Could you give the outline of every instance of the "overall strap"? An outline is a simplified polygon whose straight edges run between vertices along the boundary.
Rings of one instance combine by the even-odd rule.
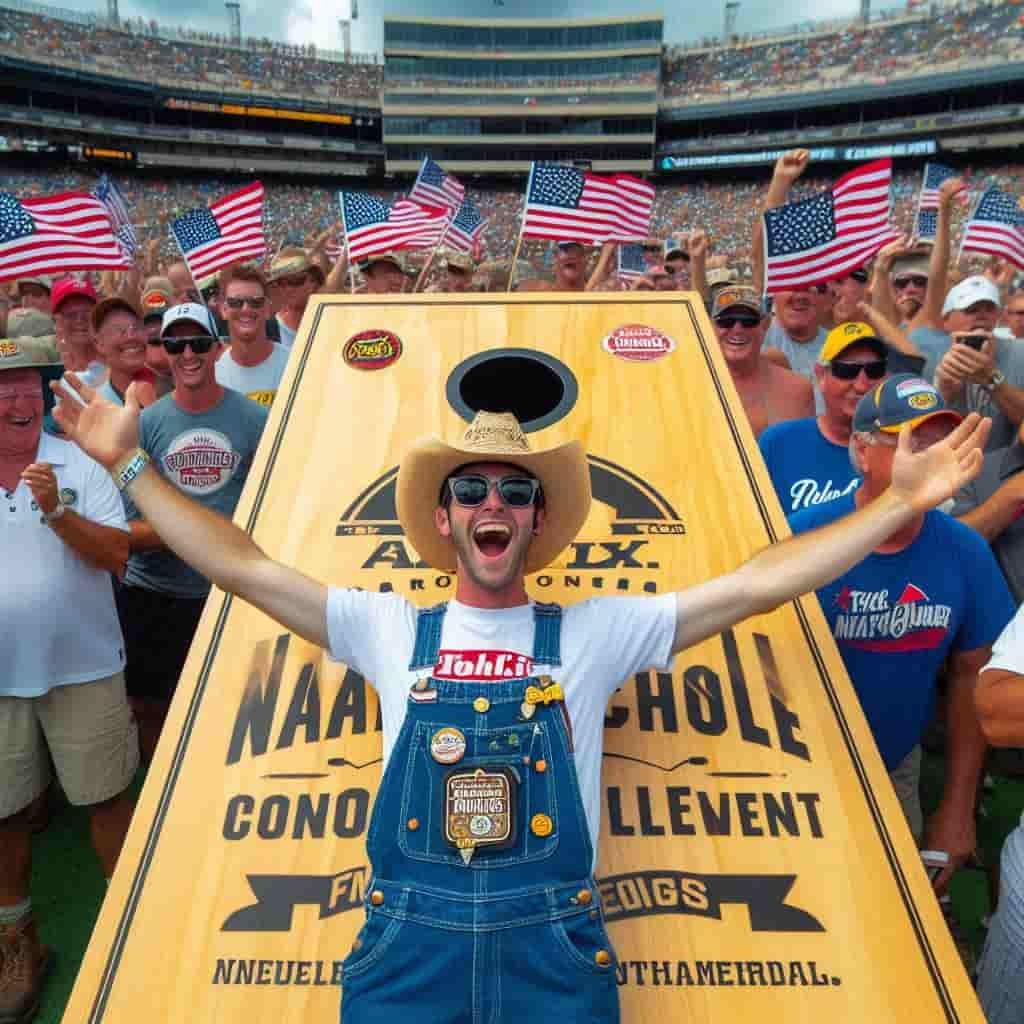
[[[560,656],[560,645],[562,614],[562,607],[557,604],[543,604],[538,602],[534,604],[534,641],[533,660],[535,666],[559,667],[561,663]]]
[[[443,602],[433,607],[418,610],[417,615],[415,644],[409,667],[409,671],[418,672],[426,669],[431,670],[435,667],[439,652],[443,621],[447,608],[447,602]]]

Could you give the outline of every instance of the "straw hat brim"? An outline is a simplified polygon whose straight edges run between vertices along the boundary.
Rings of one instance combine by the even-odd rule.
[[[446,572],[456,571],[457,559],[454,544],[438,532],[434,517],[443,483],[454,470],[469,463],[508,462],[534,475],[542,486],[545,499],[545,519],[540,534],[533,537],[527,553],[525,573],[537,572],[552,562],[577,535],[588,515],[591,502],[590,474],[582,444],[573,441],[542,451],[483,451],[450,445],[437,438],[429,438],[415,445],[402,460],[397,479],[396,501],[398,518],[410,543],[422,560],[434,568]]]

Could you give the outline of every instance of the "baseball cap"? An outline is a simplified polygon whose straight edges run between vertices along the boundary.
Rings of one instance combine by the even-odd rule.
[[[883,355],[887,355],[888,347],[871,326],[862,322],[844,322],[829,331],[819,353],[817,363],[822,366],[827,366],[847,349],[858,343],[874,343]]]
[[[16,281],[16,289],[20,292],[22,285],[35,285],[43,288],[48,292],[52,291],[53,285],[52,278],[47,275],[37,275],[18,278]]]
[[[126,310],[141,319],[141,315],[137,307],[127,299],[122,296],[112,296],[104,299],[97,303],[91,311],[90,318],[94,331],[99,331],[106,317],[115,310]]]
[[[20,308],[10,311],[7,322],[7,337],[11,339],[28,338],[49,338],[55,336],[55,326],[53,318],[49,315],[35,309],[25,308]]]
[[[928,381],[914,374],[896,374],[881,383],[863,396],[856,407],[852,424],[854,432],[869,432],[880,431],[891,434],[897,434],[905,423],[913,428],[930,419],[940,416],[950,417],[956,424],[960,422],[962,417],[952,409],[947,408],[941,395]]]
[[[63,302],[70,298],[77,297],[86,297],[95,303],[99,300],[97,293],[91,282],[72,277],[68,277],[56,282],[51,291],[51,309],[55,314]]]
[[[207,307],[197,303],[183,303],[168,309],[163,316],[160,333],[161,339],[165,335],[169,328],[180,322],[190,322],[196,325],[205,333],[214,339],[218,338],[217,327],[212,315]]]
[[[735,268],[726,266],[722,267],[712,268],[706,272],[706,278],[709,288],[728,286],[736,286],[739,281],[739,276]]]
[[[1002,305],[998,287],[989,278],[982,275],[975,275],[966,278],[948,292],[942,308],[942,317],[953,311],[962,311],[981,301],[988,301],[998,306]]]
[[[762,318],[764,314],[763,304],[760,296],[755,289],[744,286],[723,287],[713,298],[711,313],[712,319],[716,318],[727,310],[733,308],[744,308]]]
[[[862,266],[863,267],[856,268],[852,270],[846,275],[861,283],[866,283],[868,280],[868,272],[866,268]]]
[[[906,274],[913,274],[929,277],[929,266],[930,258],[928,254],[920,253],[909,253],[894,257],[891,263],[890,272],[892,277],[897,277]]]
[[[144,320],[156,316],[162,316],[173,303],[173,286],[167,278],[161,277],[151,277],[145,281],[141,294],[141,308]]]
[[[556,242],[556,248],[563,251],[573,247],[584,248],[584,244],[582,242],[575,240],[560,240]]]

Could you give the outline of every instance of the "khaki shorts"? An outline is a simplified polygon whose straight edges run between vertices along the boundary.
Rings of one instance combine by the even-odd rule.
[[[139,765],[137,728],[127,701],[123,672],[91,682],[56,687],[42,696],[30,698],[0,696],[0,779],[0,820],[21,811],[45,790],[50,780],[50,757],[70,803],[85,807],[116,797],[128,787]]]

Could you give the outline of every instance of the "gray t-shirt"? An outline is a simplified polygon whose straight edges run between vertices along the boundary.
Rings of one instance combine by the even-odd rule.
[[[915,328],[909,332],[908,337],[925,359],[925,364],[921,374],[927,380],[932,381],[939,361],[949,348],[951,341],[950,334],[940,329],[926,326]]]
[[[981,471],[978,476],[958,493],[952,514],[959,517],[978,507],[986,501],[1009,479],[1024,469],[1024,446],[1016,440],[1012,445],[986,453]],[[1024,602],[1024,517],[1017,517],[991,542],[991,546],[1017,603]]]
[[[773,348],[782,352],[787,358],[793,371],[803,376],[810,381],[814,390],[816,414],[820,415],[824,410],[824,404],[814,372],[814,367],[828,333],[820,327],[814,339],[805,343],[796,342],[786,332],[777,319],[773,318],[766,333],[762,348]]]
[[[239,393],[227,389],[217,406],[201,413],[190,413],[180,408],[171,395],[167,395],[143,410],[140,420],[140,445],[149,455],[156,469],[181,491],[208,508],[228,517],[233,515],[267,419],[267,410]],[[209,592],[210,582],[167,549],[132,553],[129,559],[125,579],[126,583],[180,597],[203,598]],[[125,508],[129,520],[143,518],[126,495]]]
[[[999,406],[991,392],[977,384],[967,383],[960,396],[951,403],[952,407],[963,413],[976,412],[992,418],[992,428],[985,448],[989,452],[1008,447],[1015,441],[1019,425],[1008,418]],[[1005,375],[1008,384],[1018,389],[1024,389],[1024,343],[995,337],[995,365]]]

